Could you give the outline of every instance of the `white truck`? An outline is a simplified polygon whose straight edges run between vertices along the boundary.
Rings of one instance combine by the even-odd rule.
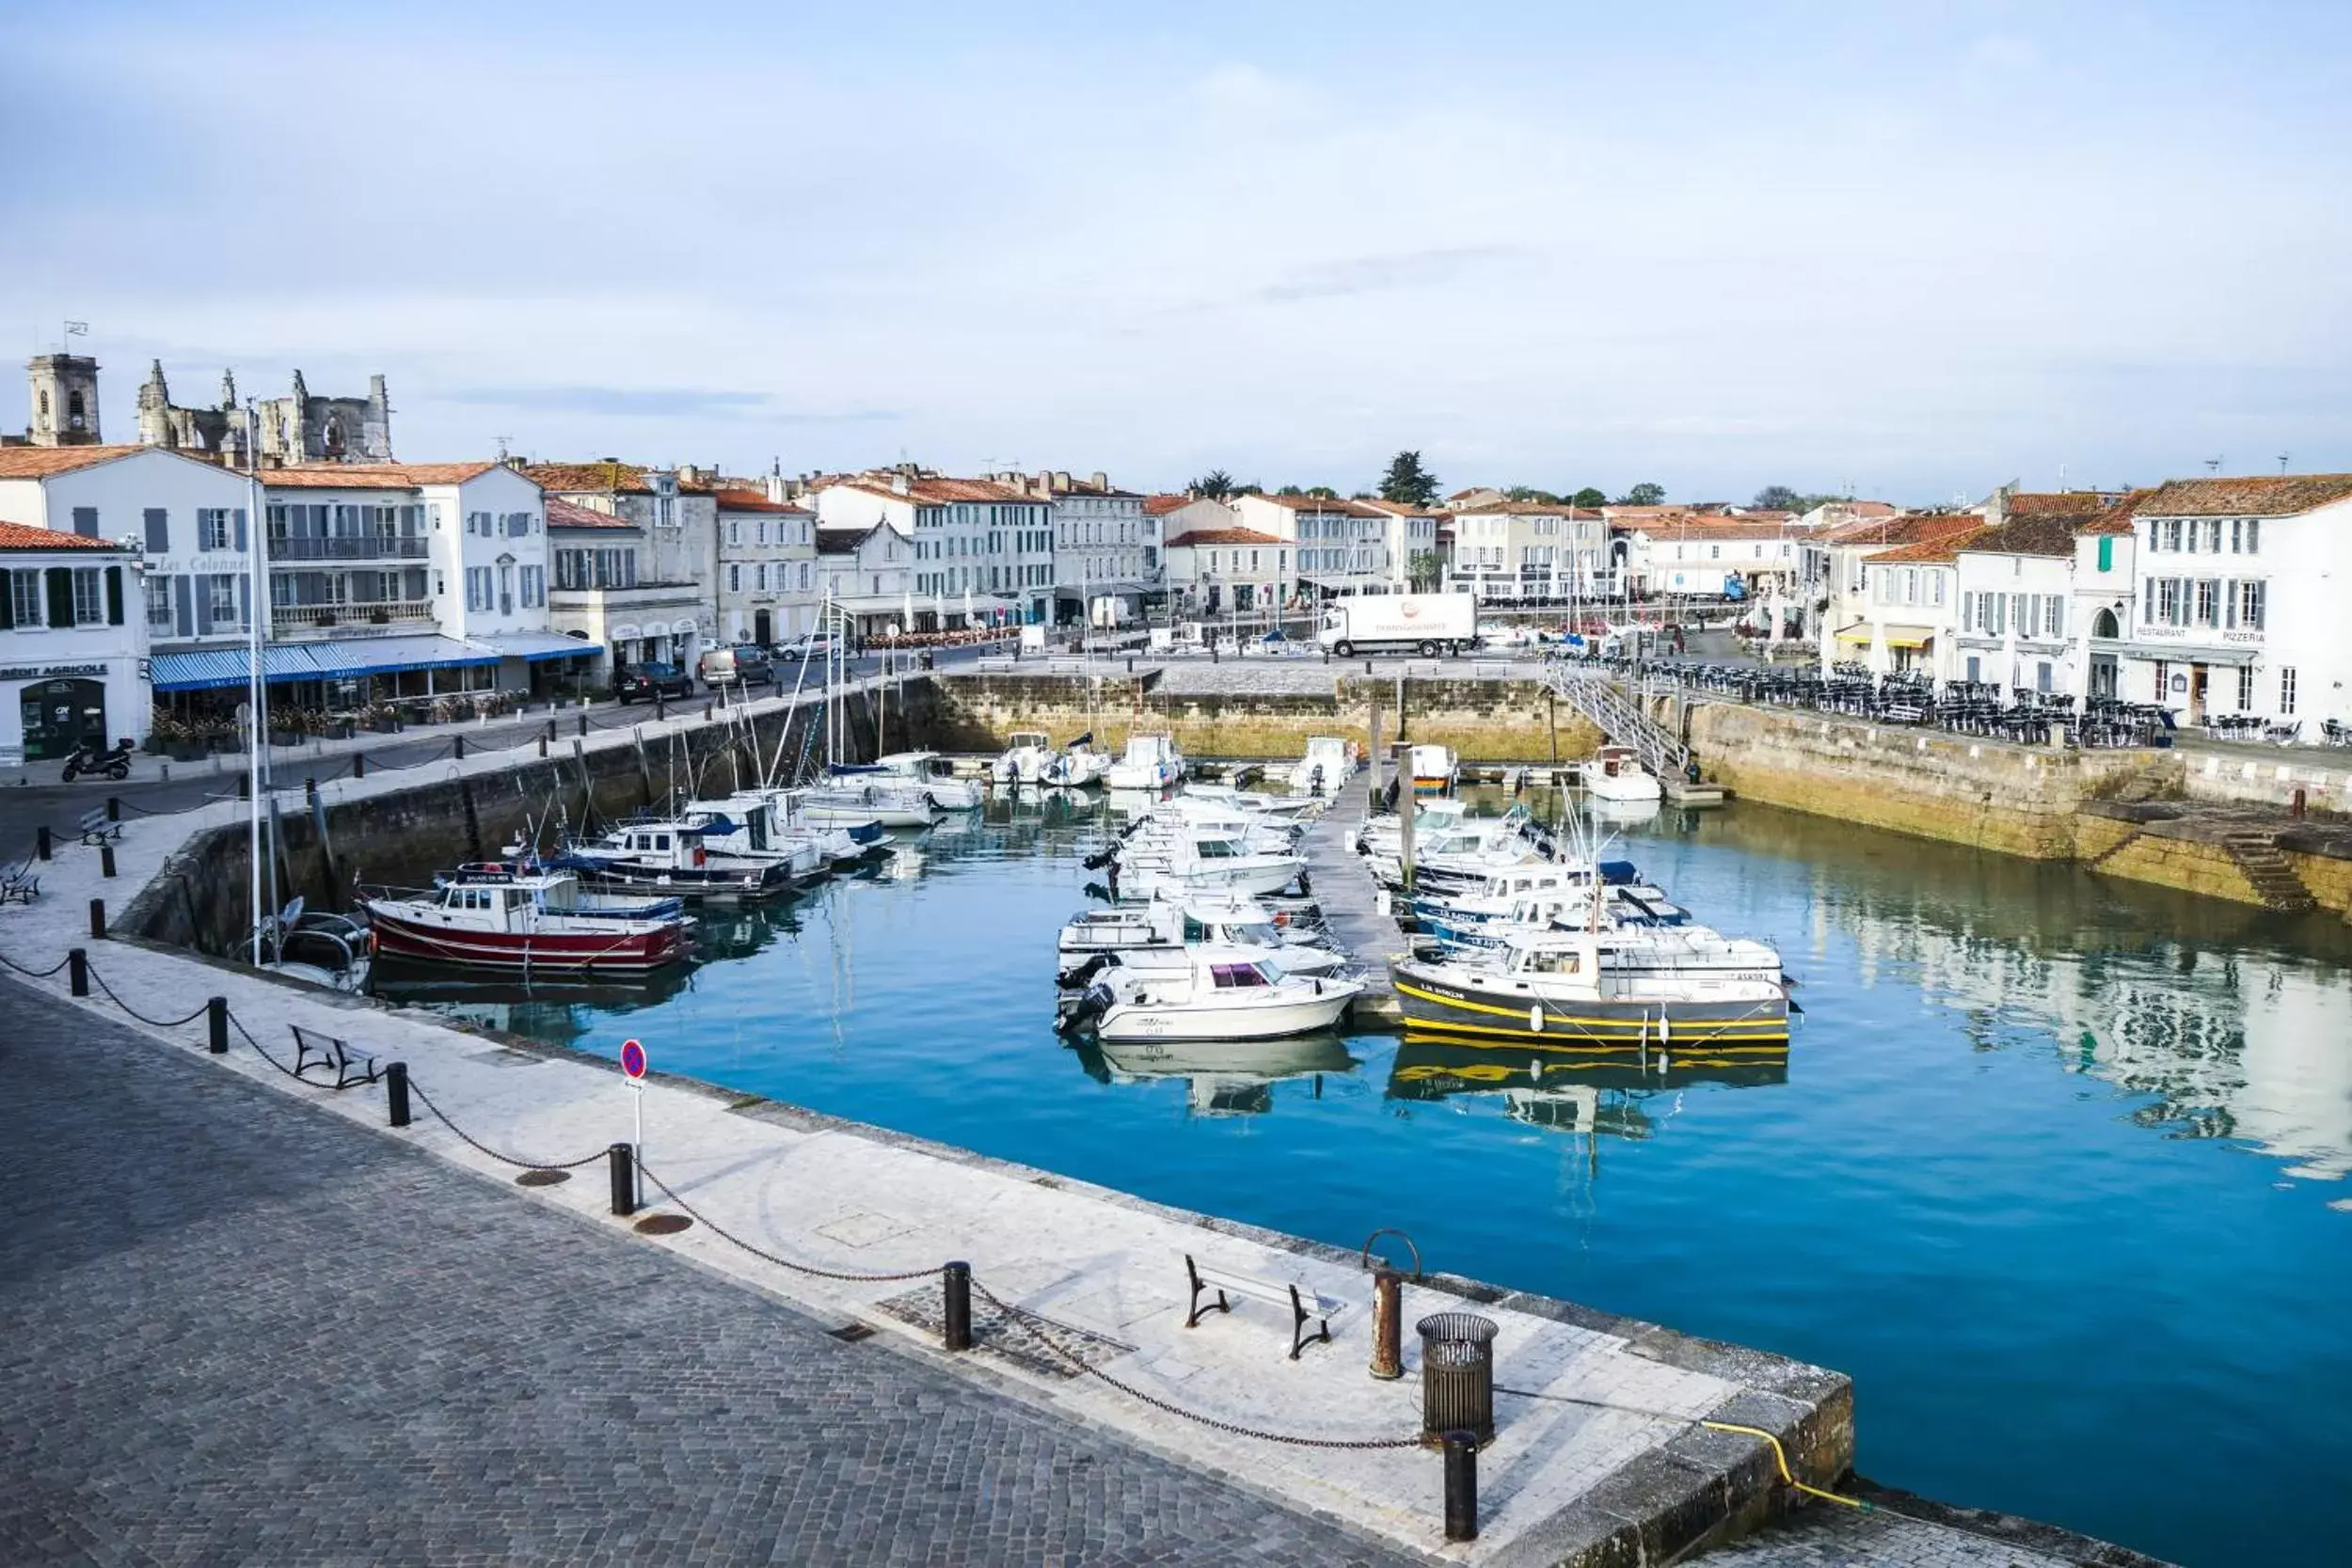
[[[1334,599],[1326,606],[1316,639],[1320,645],[1338,657],[1349,657],[1359,652],[1410,651],[1431,658],[1444,652],[1462,652],[1477,647],[1474,597],[1466,592],[1437,594],[1369,594]]]

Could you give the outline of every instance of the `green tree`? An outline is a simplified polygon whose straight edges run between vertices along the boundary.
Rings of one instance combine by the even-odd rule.
[[[1336,489],[1327,485],[1318,485],[1306,488],[1302,493],[1307,496],[1332,499],[1339,499]]]
[[[1441,559],[1433,551],[1415,551],[1408,557],[1407,565],[1408,581],[1415,592],[1429,592],[1435,590],[1438,584],[1441,573]]]
[[[1237,493],[1237,486],[1229,473],[1219,467],[1191,481],[1188,489],[1198,497],[1223,501]]]
[[[1504,492],[1506,499],[1512,501],[1543,504],[1561,504],[1562,498],[1549,491],[1525,485],[1518,485],[1510,488]]]
[[[1604,491],[1597,487],[1588,485],[1575,492],[1569,499],[1571,505],[1581,508],[1597,508],[1607,504],[1607,497]]]
[[[1634,506],[1653,506],[1662,504],[1666,497],[1665,487],[1654,482],[1645,482],[1632,485],[1616,504]]]
[[[1438,495],[1438,482],[1436,476],[1424,467],[1419,451],[1401,451],[1392,458],[1380,482],[1379,490],[1382,499],[1395,504],[1427,506],[1434,504]]]
[[[1805,498],[1792,488],[1785,485],[1774,484],[1763,487],[1755,495],[1752,504],[1756,509],[1772,511],[1806,511],[1803,504]]]

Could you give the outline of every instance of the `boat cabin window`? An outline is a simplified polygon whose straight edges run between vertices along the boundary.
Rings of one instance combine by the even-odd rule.
[[[1219,989],[1255,987],[1263,987],[1271,983],[1259,966],[1248,964],[1216,964],[1211,966],[1214,986]]]
[[[1209,940],[1208,927],[1197,919],[1187,916],[1184,921],[1184,940],[1188,942],[1198,942]]]
[[[1195,852],[1200,858],[1234,858],[1239,852],[1230,841],[1216,839],[1202,839],[1196,842]]]
[[[1539,950],[1530,953],[1523,967],[1529,972],[1538,974],[1579,974],[1581,971],[1581,953],[1576,950]]]

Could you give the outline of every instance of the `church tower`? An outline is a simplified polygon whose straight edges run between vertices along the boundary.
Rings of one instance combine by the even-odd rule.
[[[32,420],[28,435],[32,445],[56,447],[98,444],[101,440],[97,389],[98,363],[93,357],[59,354],[34,356],[27,365]]]
[[[159,358],[152,361],[150,375],[140,388],[137,398],[137,439],[142,446],[174,448],[179,444],[172,425],[168,389]]]

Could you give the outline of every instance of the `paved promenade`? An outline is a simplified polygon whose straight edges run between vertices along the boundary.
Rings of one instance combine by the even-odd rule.
[[[663,1250],[506,1193],[430,1157],[7,981],[0,985],[13,1026],[0,1044],[0,1169],[15,1218],[0,1238],[0,1563],[1407,1563],[1418,1560],[1015,1400],[879,1342],[841,1343],[817,1320]]]

